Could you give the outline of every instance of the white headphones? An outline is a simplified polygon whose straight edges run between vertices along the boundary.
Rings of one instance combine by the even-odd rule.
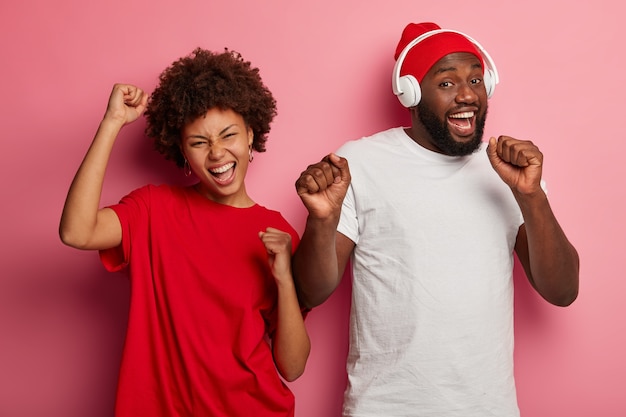
[[[484,72],[483,79],[488,97],[491,98],[499,81],[498,73],[495,64],[485,49],[475,40],[464,33],[452,30],[442,29],[437,29],[425,33],[412,40],[402,51],[399,55],[394,67],[392,75],[392,88],[394,93],[402,105],[408,108],[417,106],[421,98],[421,89],[417,80],[414,76],[409,74],[400,77],[401,68],[406,57],[410,50],[416,45],[427,38],[440,33],[455,33],[464,37],[474,45],[480,52],[486,65]]]

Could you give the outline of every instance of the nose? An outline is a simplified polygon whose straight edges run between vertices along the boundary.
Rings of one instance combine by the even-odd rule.
[[[220,142],[216,142],[212,144],[211,143],[209,154],[209,159],[213,160],[217,160],[221,159],[224,156],[225,152],[225,147],[218,143]]]
[[[458,88],[456,98],[457,103],[473,103],[478,100],[478,95],[475,89],[480,87],[477,85],[472,85],[468,83],[461,83]]]

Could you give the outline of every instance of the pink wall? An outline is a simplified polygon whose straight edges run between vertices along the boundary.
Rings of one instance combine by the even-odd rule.
[[[292,185],[302,169],[345,141],[405,122],[406,118],[389,90],[392,55],[401,30],[407,22],[431,20],[478,38],[495,60],[502,78],[493,99],[486,133],[490,135],[506,134],[535,141],[543,149],[552,206],[581,255],[581,295],[574,305],[564,310],[542,302],[518,275],[516,290],[516,367],[522,416],[614,417],[626,415],[626,318],[624,258],[626,247],[625,139],[623,108],[626,27],[614,0],[572,3],[567,12],[538,0],[511,3],[485,0],[434,2],[313,1],[305,3],[286,1],[182,1],[114,0],[96,2],[27,0],[0,4],[1,153],[2,202],[0,210],[2,244],[0,290],[0,417],[110,417],[127,312],[128,289],[123,275],[105,273],[95,253],[79,252],[61,245],[56,231],[66,190],[103,113],[112,83],[120,81],[136,83],[151,91],[159,72],[176,58],[199,46],[220,51],[225,45],[238,51],[257,66],[280,104],[267,152],[254,160],[247,185],[258,202],[280,210],[301,232],[305,215]],[[344,382],[349,286],[345,282],[327,303],[313,312],[307,322],[314,348],[305,376],[291,385],[297,397],[297,417],[338,417]],[[157,155],[142,137],[143,121],[124,131],[116,146],[106,182],[103,203],[111,203],[131,189],[146,182],[179,182],[182,175]]]

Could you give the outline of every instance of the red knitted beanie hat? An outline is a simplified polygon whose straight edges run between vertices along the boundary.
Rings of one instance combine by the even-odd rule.
[[[400,76],[411,74],[420,82],[428,71],[438,60],[451,53],[462,52],[467,52],[475,55],[480,61],[484,70],[484,61],[482,56],[476,45],[461,34],[452,32],[442,32],[426,38],[412,47],[406,56],[400,71]],[[397,46],[394,57],[397,60],[404,48],[412,41],[421,35],[434,30],[441,29],[437,24],[429,22],[416,24],[412,23],[408,24],[403,31],[401,38]]]

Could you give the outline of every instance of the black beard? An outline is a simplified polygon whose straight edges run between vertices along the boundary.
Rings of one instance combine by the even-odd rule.
[[[418,115],[422,124],[430,135],[433,143],[443,154],[451,156],[463,156],[472,154],[479,149],[482,140],[486,118],[486,113],[481,117],[476,116],[476,129],[472,141],[462,143],[455,141],[450,133],[446,122],[439,120],[435,114],[425,105],[420,102],[418,105]]]

